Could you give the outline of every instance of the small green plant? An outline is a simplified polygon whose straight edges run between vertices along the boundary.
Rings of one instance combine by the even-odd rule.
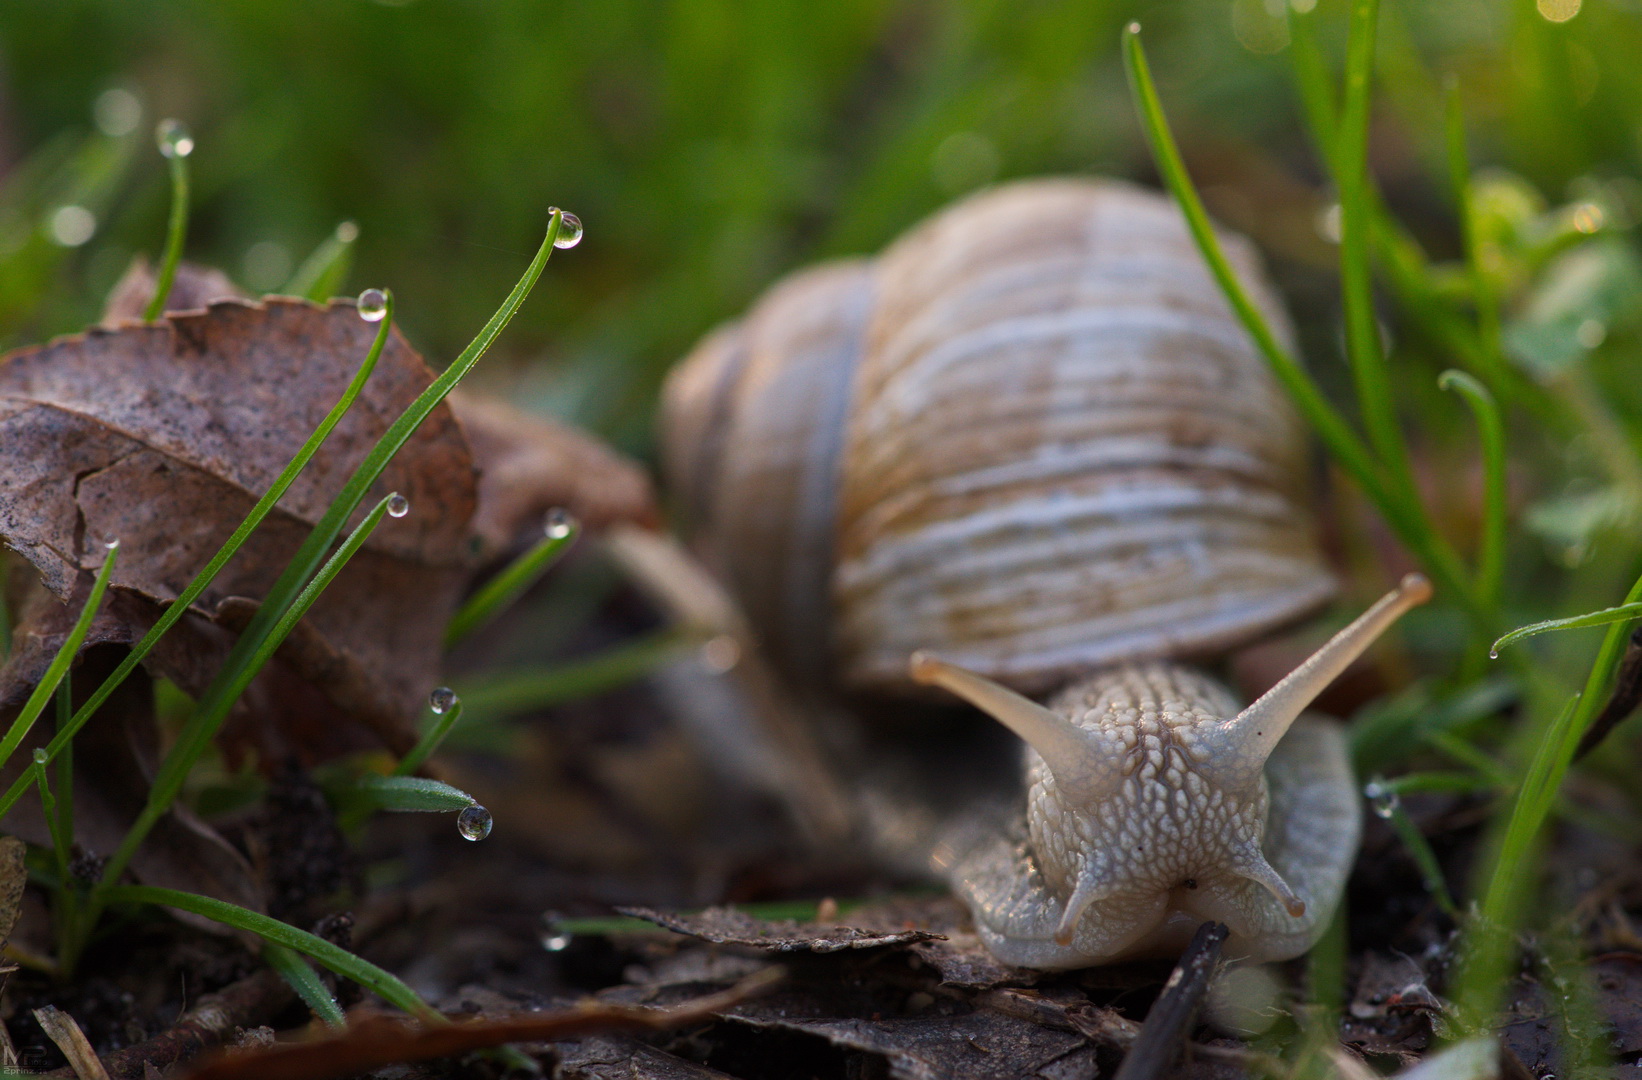
[[[0,767],[16,751],[50,701],[58,701],[57,731],[47,745],[35,750],[33,762],[0,798],[0,819],[31,786],[39,792],[51,833],[60,972],[71,972],[109,905],[143,904],[177,908],[255,933],[268,944],[267,959],[326,1023],[341,1023],[341,1013],[299,954],[358,982],[426,1022],[443,1021],[397,979],[330,943],[273,919],[224,902],[179,891],[121,884],[124,873],[150,830],[167,813],[241,694],[313,604],[386,516],[403,516],[408,506],[396,492],[380,499],[344,538],[341,530],[397,451],[481,358],[533,288],[570,218],[554,208],[542,245],[508,298],[460,356],[393,422],[349,478],[266,596],[214,678],[190,711],[154,778],[146,804],[95,883],[77,882],[69,870],[73,838],[72,751],[74,737],[160,641],[260,525],[357,399],[380,357],[393,321],[393,297],[386,290],[369,290],[359,298],[360,317],[379,325],[370,350],[343,394],[229,538],[109,676],[75,709],[69,697],[66,675],[103,600],[117,560],[118,542],[110,544],[72,631],[0,744]],[[436,723],[389,777],[368,777],[354,786],[364,805],[380,809],[461,812],[464,836],[488,832],[488,816],[472,797],[438,781],[408,776],[435,750],[462,712],[452,694]],[[482,624],[533,582],[563,549],[575,530],[570,523],[554,520],[547,537],[465,606],[453,626],[453,638]],[[159,144],[172,169],[173,201],[166,246],[147,319],[160,317],[186,234],[189,155],[194,141],[180,125],[168,120],[160,129]],[[306,263],[294,284],[310,294],[332,290],[345,268],[352,231],[341,230]]]

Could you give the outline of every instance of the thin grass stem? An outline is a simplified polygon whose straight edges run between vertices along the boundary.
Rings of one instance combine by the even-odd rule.
[[[463,689],[463,704],[474,718],[490,719],[533,711],[623,685],[664,663],[695,638],[688,633],[666,629],[579,660],[541,669],[495,673]]]
[[[162,763],[151,786],[147,802],[106,867],[102,882],[104,888],[118,881],[142,840],[170,807],[187,776],[220,727],[235,701],[321,594],[375,530],[395,495],[381,499],[265,634],[258,638],[248,660],[234,669],[231,677],[208,702],[203,698]]]
[[[1504,357],[1498,300],[1482,260],[1481,242],[1471,201],[1471,170],[1458,82],[1450,84],[1446,98],[1445,133],[1450,186],[1460,220],[1476,315],[1480,366],[1496,393],[1505,394],[1509,382],[1504,376]]]
[[[477,800],[467,793],[446,783],[428,778],[398,775],[387,776],[369,775],[358,780],[355,790],[372,809],[401,812],[426,812],[437,813],[456,812],[477,805]]]
[[[299,296],[322,304],[338,294],[352,265],[354,245],[358,236],[358,227],[353,221],[344,221],[314,249],[280,291],[285,294]]]
[[[71,843],[75,834],[75,823],[73,789],[73,755],[71,742],[55,762],[56,782],[58,793],[57,828]],[[61,730],[69,723],[73,715],[72,692],[72,678],[65,677],[59,684],[56,699],[57,708],[56,729]],[[36,751],[36,757],[45,754],[45,762],[51,762],[51,757],[42,749]],[[66,882],[66,859],[63,868]]]
[[[1484,384],[1468,373],[1450,368],[1438,377],[1438,387],[1460,393],[1475,414],[1484,468],[1484,499],[1483,528],[1476,561],[1476,588],[1480,602],[1490,611],[1497,610],[1501,602],[1506,534],[1506,459],[1504,426],[1497,403]]]
[[[189,191],[188,150],[178,151],[167,152],[172,192],[166,244],[156,279],[155,292],[143,314],[144,322],[153,322],[163,313],[174,279],[186,238],[189,208]],[[162,123],[162,146],[165,135]]]
[[[391,775],[398,777],[408,777],[422,766],[425,761],[435,752],[462,716],[463,704],[458,698],[441,712],[435,714],[435,720],[414,746],[397,764]]]
[[[383,350],[392,321],[393,297],[387,292],[388,309],[364,361],[337,402],[236,529],[176,599],[168,605],[154,625],[77,711],[66,727],[61,726],[46,748],[51,759],[67,751],[73,738],[107,698],[115,692],[211,582],[266,517],[354,403],[374,369]],[[18,778],[0,799],[0,821],[7,814],[30,782],[26,776]]]
[[[172,889],[149,886],[117,885],[106,888],[102,897],[108,904],[139,904],[169,907],[193,913],[223,924],[254,933],[266,941],[308,957],[339,976],[351,979],[391,1004],[427,1023],[449,1023],[446,1018],[428,1005],[397,977],[330,942],[265,915],[220,900]]]
[[[25,738],[66,675],[84,640],[101,603],[117,559],[119,547],[117,539],[106,545],[105,555],[76,623],[57,651],[51,663],[0,742],[0,768],[6,763]]]
[[[1401,499],[1412,502],[1416,496],[1405,445],[1397,418],[1375,311],[1370,253],[1373,218],[1368,171],[1368,131],[1378,0],[1353,0],[1344,93],[1334,158],[1338,165],[1335,179],[1339,190],[1341,279],[1348,356],[1367,437]]]
[[[1186,219],[1192,235],[1233,310],[1241,320],[1281,385],[1345,471],[1361,486],[1398,535],[1414,551],[1443,592],[1452,597],[1482,633],[1491,634],[1497,619],[1480,604],[1458,555],[1433,531],[1418,500],[1408,496],[1409,485],[1389,479],[1362,441],[1329,402],[1298,361],[1283,348],[1231,269],[1185,167],[1157,96],[1140,41],[1138,24],[1130,23],[1123,39],[1126,68],[1158,169]]]
[[[338,1003],[306,960],[285,946],[265,941],[262,950],[262,957],[275,971],[279,973],[315,1015],[330,1028],[342,1029],[346,1027],[346,1018]]]
[[[572,520],[549,526],[549,535],[538,542],[488,581],[457,611],[447,626],[444,643],[447,650],[518,600],[561,556],[579,532],[579,525]]]

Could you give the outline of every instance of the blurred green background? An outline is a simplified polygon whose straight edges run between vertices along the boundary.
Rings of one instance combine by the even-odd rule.
[[[824,256],[873,251],[938,204],[997,179],[1059,171],[1151,177],[1117,55],[1119,28],[1140,18],[1165,100],[1213,211],[1267,248],[1306,331],[1314,367],[1333,362],[1333,253],[1317,226],[1329,196],[1306,137],[1291,72],[1284,0],[918,2],[661,0],[548,3],[495,0],[96,0],[0,0],[0,343],[14,345],[83,326],[134,252],[158,253],[169,188],[151,134],[159,117],[181,117],[198,138],[189,258],[221,266],[251,289],[273,289],[343,219],[361,229],[348,291],[381,283],[397,290],[401,323],[436,366],[454,355],[510,288],[555,204],[581,215],[587,239],[559,257],[480,377],[530,406],[580,421],[645,454],[660,374],[705,330],[739,311],[780,272]],[[1442,85],[1458,78],[1477,162],[1511,168],[1559,203],[1581,179],[1634,176],[1642,143],[1642,4],[1635,0],[1404,0],[1384,12],[1373,164],[1394,208],[1433,254],[1452,258],[1459,246],[1442,163]],[[1326,55],[1339,65],[1345,4],[1323,0],[1316,17]]]

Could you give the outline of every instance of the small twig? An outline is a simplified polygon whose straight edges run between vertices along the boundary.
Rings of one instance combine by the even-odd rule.
[[[1208,922],[1199,927],[1144,1021],[1131,1049],[1119,1067],[1115,1080],[1153,1080],[1166,1074],[1178,1056],[1198,1007],[1207,991],[1229,931],[1222,923]]]
[[[1581,738],[1573,759],[1576,763],[1602,742],[1613,729],[1631,715],[1642,701],[1642,626],[1638,626],[1631,635],[1615,676],[1614,685],[1608,701]]]
[[[33,1015],[46,1035],[53,1041],[68,1060],[78,1080],[110,1080],[109,1074],[75,1020],[70,1015],[59,1010],[54,1006],[49,1005],[33,1011]]]
[[[573,1009],[424,1028],[408,1027],[404,1020],[382,1017],[355,1020],[345,1034],[253,1053],[232,1053],[218,1058],[187,1074],[187,1080],[286,1080],[291,1077],[317,1080],[354,1075],[389,1065],[455,1056],[499,1045],[572,1039],[597,1032],[659,1030],[703,1021],[770,988],[785,975],[773,967],[752,975],[729,989],[670,1008],[654,1009],[592,1002]]]

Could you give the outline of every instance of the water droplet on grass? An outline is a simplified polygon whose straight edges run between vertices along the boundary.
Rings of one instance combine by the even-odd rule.
[[[364,290],[357,298],[356,305],[359,316],[367,322],[379,322],[387,315],[387,297],[383,291],[375,288]]]
[[[455,707],[459,700],[457,693],[448,687],[437,687],[429,695],[429,707],[433,713],[441,715]]]
[[[1396,792],[1379,781],[1372,781],[1364,786],[1364,794],[1377,817],[1388,819],[1400,808],[1400,798]]]
[[[492,814],[484,807],[476,804],[463,809],[458,815],[457,824],[458,830],[465,839],[472,841],[484,840],[492,832],[493,822]]]
[[[554,952],[564,951],[573,941],[572,935],[565,933],[558,933],[549,935],[544,935],[541,939],[541,943],[545,951]]]
[[[554,246],[559,249],[567,249],[575,247],[582,239],[584,228],[579,218],[574,214],[567,212],[563,212],[559,233],[554,242]],[[551,206],[549,213],[558,212],[558,208]]]
[[[395,518],[403,518],[408,514],[410,507],[409,500],[397,492],[388,497],[386,511],[389,516]]]
[[[44,765],[48,763],[50,759],[49,755],[45,748],[37,747],[33,751],[33,759],[37,764]]]
[[[193,151],[195,143],[190,131],[182,122],[173,118],[168,118],[160,122],[156,130],[156,140],[160,153],[167,158],[176,158],[187,157]]]
[[[562,508],[553,508],[548,511],[545,519],[544,532],[548,539],[562,539],[570,535],[577,523],[574,517],[566,510]]]

